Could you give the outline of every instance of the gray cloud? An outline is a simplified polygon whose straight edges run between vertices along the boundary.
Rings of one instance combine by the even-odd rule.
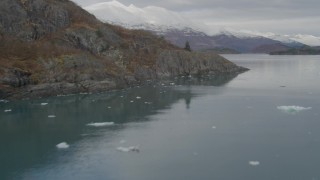
[[[118,0],[123,4],[128,5],[133,4],[138,7],[153,6],[163,7],[181,13],[190,19],[204,23],[215,28],[218,26],[223,27],[230,27],[236,29],[245,29],[265,32],[270,31],[283,34],[299,34],[297,33],[307,34],[320,35],[320,13],[319,9],[320,5],[320,0],[236,0],[238,1],[230,0],[165,0],[161,1],[149,0]],[[99,2],[110,1],[108,0],[73,0],[80,5],[85,6]]]

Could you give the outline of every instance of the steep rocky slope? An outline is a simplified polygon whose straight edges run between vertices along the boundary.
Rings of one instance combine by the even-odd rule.
[[[154,80],[179,75],[230,73],[238,73],[246,70],[217,55],[208,53],[204,54],[184,51],[170,44],[163,39],[144,31],[136,30],[130,30],[100,22],[95,17],[68,0],[0,0],[0,99],[7,98],[37,97],[71,93],[104,91],[142,83],[148,80]]]

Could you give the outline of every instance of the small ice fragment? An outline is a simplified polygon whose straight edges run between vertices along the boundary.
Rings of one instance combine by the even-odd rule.
[[[141,97],[139,96],[137,96],[136,99],[141,99]]]
[[[149,104],[149,105],[153,103],[151,102],[144,102],[145,104]]]
[[[166,85],[162,83],[161,85],[164,86]]]
[[[120,96],[120,98],[123,98],[125,96]]]
[[[174,83],[170,83],[171,86],[172,84],[172,86],[176,84]]]
[[[292,105],[294,106],[279,106],[276,108],[286,113],[293,114],[295,114],[301,111],[309,110],[313,108],[311,107],[306,107],[296,106]]]
[[[140,150],[138,146],[131,146],[129,147],[118,147],[117,150],[123,152],[140,152]]]
[[[87,126],[100,127],[106,126],[110,126],[114,125],[114,122],[99,122],[97,123],[91,123],[87,124]]]
[[[11,112],[13,110],[10,109],[6,109],[8,110],[4,110],[4,112]]]
[[[0,103],[8,103],[9,101],[8,100],[0,99]]]
[[[66,143],[66,142],[62,142],[56,145],[56,147],[60,149],[66,149],[70,147],[69,144]]]
[[[41,107],[42,106],[48,105],[48,103],[41,103]]]
[[[109,106],[106,108],[111,109],[111,107]]]
[[[135,102],[133,101],[133,100],[129,102],[131,103]]]
[[[53,115],[48,115],[48,118],[55,118],[57,116]]]
[[[249,165],[253,166],[257,166],[261,164],[260,163],[259,161],[249,161]]]
[[[212,129],[216,129],[216,126],[212,126]]]

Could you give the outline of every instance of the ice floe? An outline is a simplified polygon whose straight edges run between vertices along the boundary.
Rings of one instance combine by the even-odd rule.
[[[141,97],[139,96],[137,96],[136,99],[141,99]]]
[[[111,126],[115,124],[114,122],[98,122],[96,123],[91,123],[87,124],[87,126],[100,127],[107,126]]]
[[[135,102],[133,101],[133,100],[129,102],[131,103]]]
[[[138,146],[131,146],[129,147],[118,147],[117,150],[123,152],[140,152],[140,150]]]
[[[41,103],[41,106],[45,106],[49,104],[47,103]]]
[[[7,110],[4,110],[4,112],[11,112],[13,110],[9,109],[5,109]]]
[[[70,145],[65,142],[62,142],[56,145],[56,147],[60,149],[66,149],[70,147]]]
[[[249,165],[253,166],[257,166],[261,164],[260,163],[259,161],[249,161]]]
[[[305,107],[297,106],[291,105],[293,106],[279,106],[276,108],[286,113],[293,114],[295,114],[301,111],[309,110],[313,108],[311,107]]]
[[[48,115],[48,118],[55,118],[57,116],[53,115]]]
[[[212,126],[212,129],[216,129],[216,126]]]

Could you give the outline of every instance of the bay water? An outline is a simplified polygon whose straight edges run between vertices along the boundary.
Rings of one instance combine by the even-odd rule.
[[[251,70],[239,75],[222,75],[214,77],[181,77],[168,81],[117,91],[98,94],[84,94],[8,102],[1,100],[0,105],[0,179],[51,180],[61,179],[72,180],[92,179],[103,180],[269,180],[320,180],[320,56],[275,56],[251,54],[244,55],[223,55],[228,59],[239,65],[250,68]]]

